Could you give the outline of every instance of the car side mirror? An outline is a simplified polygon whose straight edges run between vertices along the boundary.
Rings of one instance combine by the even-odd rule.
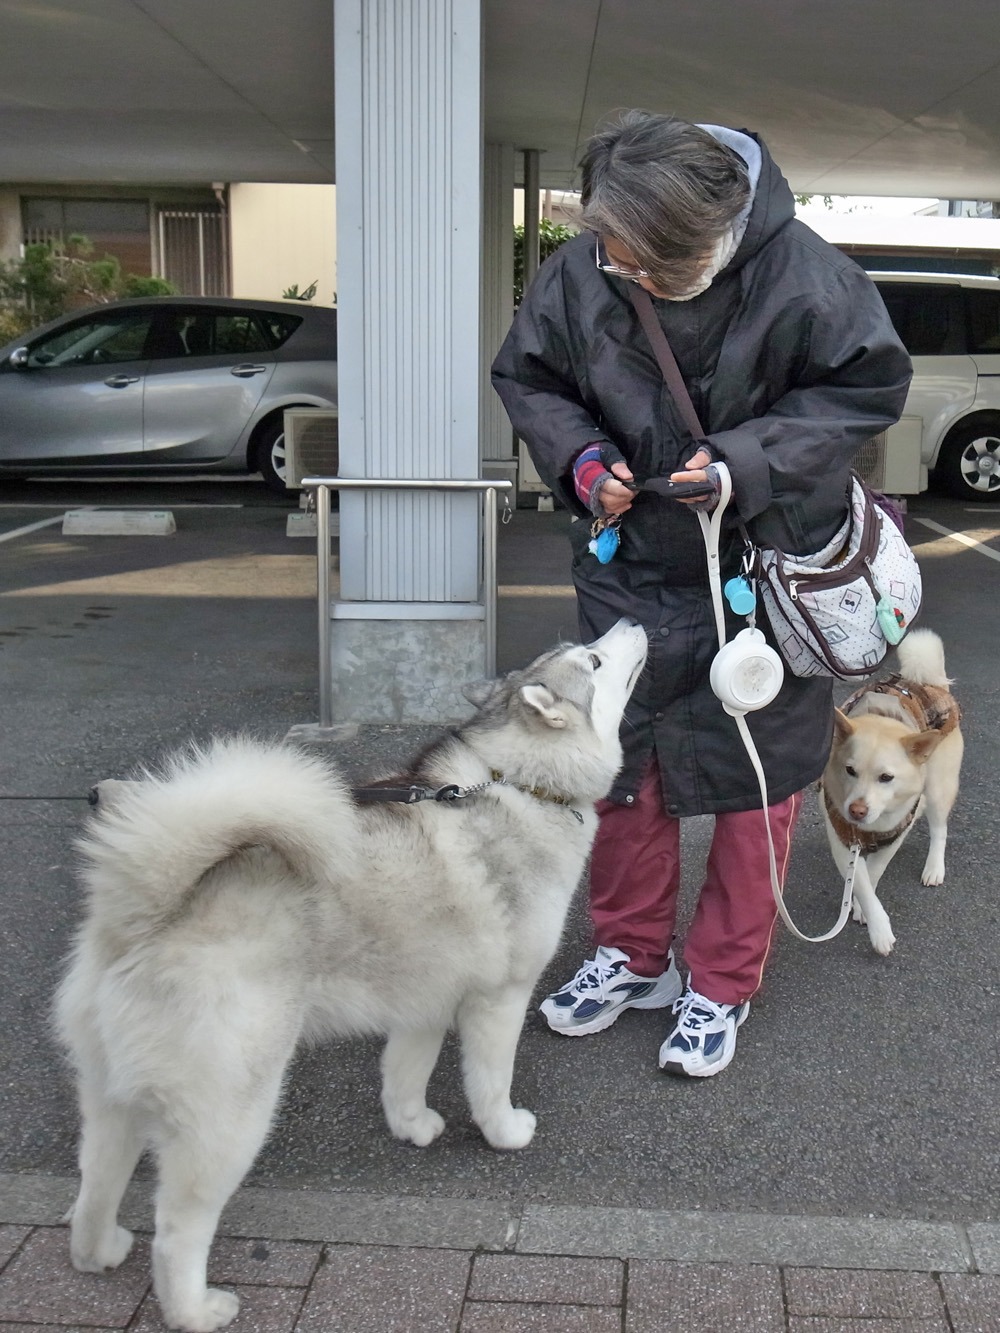
[[[27,367],[29,358],[29,347],[23,346],[15,349],[9,356],[8,361],[12,368],[19,369]]]

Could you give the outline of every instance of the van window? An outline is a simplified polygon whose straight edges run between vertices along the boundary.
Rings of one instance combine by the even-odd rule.
[[[973,353],[1000,353],[1000,292],[971,289],[965,290],[968,330],[968,352]]]
[[[937,355],[964,351],[958,303],[959,287],[938,286],[928,283],[892,283],[877,284],[897,333],[911,356]]]

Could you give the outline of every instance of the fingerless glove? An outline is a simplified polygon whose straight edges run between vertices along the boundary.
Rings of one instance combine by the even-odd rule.
[[[600,491],[605,482],[613,476],[610,469],[615,463],[626,462],[620,451],[608,441],[596,441],[586,446],[576,458],[573,465],[573,480],[576,493],[581,502],[597,517],[604,516],[604,511],[599,498]]]

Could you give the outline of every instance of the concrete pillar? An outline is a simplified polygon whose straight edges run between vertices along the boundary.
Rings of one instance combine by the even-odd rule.
[[[513,316],[513,220],[514,146],[486,143],[484,154],[482,273],[480,362],[480,432],[483,476],[515,481],[517,468],[513,435],[508,417],[491,385],[490,372],[493,359],[509,329]]]
[[[524,197],[524,269],[523,290],[526,292],[539,267],[540,259],[540,157],[539,150],[527,149],[523,153]]]
[[[476,478],[480,467],[481,24],[479,0],[334,0],[338,267],[340,470],[343,476],[372,478]],[[480,569],[479,500],[476,496],[369,492],[342,496],[340,519],[341,596],[331,605],[334,721],[445,721],[468,713],[459,686],[484,672],[484,612]]]

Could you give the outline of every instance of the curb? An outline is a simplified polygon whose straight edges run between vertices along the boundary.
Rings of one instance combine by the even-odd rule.
[[[512,1201],[377,1195],[250,1186],[237,1191],[224,1210],[217,1233],[221,1236],[582,1257],[651,1258],[688,1262],[925,1272],[1000,1274],[1000,1223],[833,1217],[519,1204]],[[51,1226],[63,1220],[76,1194],[77,1178],[13,1173],[0,1174],[0,1224]],[[152,1231],[152,1183],[139,1181],[128,1187],[122,1209],[122,1223],[138,1231]]]

